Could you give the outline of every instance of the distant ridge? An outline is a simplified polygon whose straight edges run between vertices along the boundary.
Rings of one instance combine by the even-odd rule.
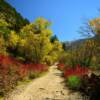
[[[77,48],[87,40],[88,38],[84,39],[81,39],[69,42],[64,42],[64,49],[67,50],[73,49]]]

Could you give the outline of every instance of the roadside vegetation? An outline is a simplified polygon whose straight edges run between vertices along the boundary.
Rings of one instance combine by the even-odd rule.
[[[71,45],[70,48],[66,48],[65,45],[63,46],[65,50],[62,54],[60,58],[59,59],[58,69],[62,71],[63,71],[63,75],[66,81],[66,85],[70,88],[68,89],[74,90],[80,92],[86,96],[87,96],[89,100],[96,100],[100,98],[99,96],[100,94],[100,73],[97,73],[98,71],[100,72],[100,18],[95,18],[95,19],[88,21],[87,25],[84,28],[83,26],[84,32],[82,29],[82,34],[84,34],[87,38],[79,45]]]

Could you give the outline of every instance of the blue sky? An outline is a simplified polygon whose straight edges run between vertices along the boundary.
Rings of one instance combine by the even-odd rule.
[[[78,39],[82,38],[80,34],[76,31],[79,31],[80,26],[82,26],[82,24],[85,20],[86,18],[91,19],[95,17],[100,15],[100,11],[99,13],[98,10],[100,7],[100,0],[5,0],[15,7],[17,11],[21,13],[22,15],[23,16],[29,20],[29,21],[33,22],[36,18],[41,17],[43,17],[52,22],[52,24],[51,28],[53,31],[53,33],[57,35],[60,41],[69,41]]]

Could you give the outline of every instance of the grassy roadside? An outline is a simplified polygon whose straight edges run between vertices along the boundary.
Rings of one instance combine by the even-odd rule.
[[[0,100],[4,100],[4,98],[0,96]]]
[[[45,72],[44,72],[37,74],[35,74],[35,77],[33,79],[29,78],[18,82],[16,87],[23,85],[26,85],[30,83],[31,82],[33,81],[31,80],[37,79],[37,78],[45,76],[49,71]]]

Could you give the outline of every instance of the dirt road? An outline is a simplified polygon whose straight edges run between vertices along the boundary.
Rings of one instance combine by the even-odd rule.
[[[15,92],[12,93],[9,98],[6,98],[6,100],[80,100],[82,99],[78,99],[78,94],[76,93],[69,93],[69,89],[68,91],[67,87],[65,87],[64,80],[61,76],[62,73],[58,70],[57,70],[56,66],[52,66],[51,65],[50,70],[45,76],[38,78],[34,80],[25,87],[21,93],[16,93],[16,89]]]

